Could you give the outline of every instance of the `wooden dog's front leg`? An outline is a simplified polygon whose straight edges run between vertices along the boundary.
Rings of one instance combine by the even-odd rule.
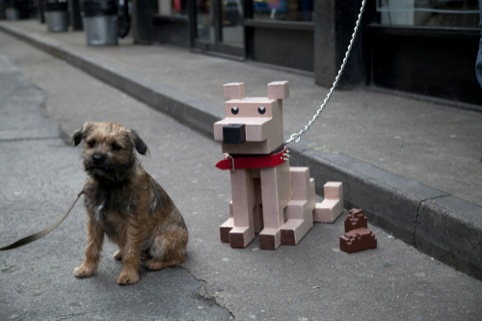
[[[84,262],[78,267],[74,269],[74,275],[79,278],[84,278],[92,276],[96,273],[101,254],[102,247],[104,238],[104,230],[101,224],[97,224],[97,223],[92,215],[88,215],[88,224],[87,228],[88,232],[88,236]]]
[[[281,226],[285,223],[284,210],[291,199],[291,182],[289,172],[289,162],[288,161],[278,166],[270,168],[264,168],[260,170],[261,188],[263,212],[263,221],[264,229],[259,233],[260,245],[260,249],[271,250],[278,248],[281,243]]]
[[[254,209],[256,198],[254,183],[250,170],[236,170],[231,172],[232,207],[233,221],[234,225],[229,234],[229,241],[232,248],[244,248],[254,239]]]

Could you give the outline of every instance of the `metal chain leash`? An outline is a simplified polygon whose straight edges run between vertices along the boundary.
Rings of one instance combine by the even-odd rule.
[[[359,28],[366,1],[367,0],[362,0],[362,3],[360,9],[354,29],[348,47],[341,65],[339,70],[331,87],[326,97],[323,102],[319,108],[303,129],[296,133],[291,134],[290,138],[286,142],[286,144],[295,143],[299,142],[302,135],[308,131],[308,130],[318,118],[330,99],[336,87],[340,77],[343,72],[352,48],[357,32]]]

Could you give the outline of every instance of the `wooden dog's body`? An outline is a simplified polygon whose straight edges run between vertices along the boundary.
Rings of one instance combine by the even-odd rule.
[[[230,170],[232,197],[230,208],[230,218],[220,227],[221,240],[237,248],[247,246],[253,239],[255,233],[259,233],[261,249],[275,249],[281,244],[296,245],[311,228],[321,207],[315,201],[314,179],[310,178],[308,167],[290,167],[283,139],[282,99],[288,98],[288,82],[273,82],[268,85],[268,97],[254,98],[245,97],[244,83],[225,84],[226,118],[214,124],[214,138],[222,143],[222,148],[227,157],[216,165],[221,169]]]

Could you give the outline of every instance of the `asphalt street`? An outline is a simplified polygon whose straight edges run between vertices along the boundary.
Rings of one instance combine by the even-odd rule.
[[[199,294],[205,283],[197,279],[186,269],[180,268],[170,269],[161,274],[143,274],[142,288],[121,288],[114,282],[119,267],[109,255],[115,248],[107,245],[105,258],[98,277],[88,280],[75,280],[71,270],[81,262],[85,237],[81,201],[58,231],[36,243],[17,250],[0,254],[1,279],[2,287],[0,294],[0,320],[220,320],[230,319],[229,311],[218,306],[210,299]],[[34,232],[52,223],[70,206],[76,193],[81,189],[84,176],[80,167],[80,150],[69,147],[61,137],[56,122],[48,118],[45,107],[46,95],[7,60],[5,56],[0,56],[0,129],[0,145],[4,149],[0,157],[2,181],[0,207],[2,217],[1,240],[5,242]]]
[[[143,165],[161,184],[171,196],[185,217],[190,233],[187,262],[181,267],[155,272],[142,271],[140,284],[121,288],[115,282],[122,265],[110,257],[114,247],[107,242],[98,274],[93,278],[82,280],[74,278],[72,271],[82,260],[85,243],[85,216],[81,205],[77,206],[64,223],[46,238],[17,250],[0,253],[0,320],[306,320],[478,320],[482,314],[482,282],[457,271],[422,253],[375,226],[370,226],[378,238],[378,249],[350,255],[340,251],[338,245],[339,236],[343,233],[343,217],[331,225],[317,224],[297,247],[284,246],[275,251],[261,251],[257,239],[247,249],[235,250],[219,241],[219,225],[227,218],[230,193],[228,174],[214,168],[214,163],[222,157],[220,147],[209,137],[204,136],[57,59],[35,49],[20,46],[0,49],[0,149],[0,175],[2,183],[0,187],[0,246],[46,227],[66,210],[83,184],[84,176],[80,159],[81,150],[68,145],[68,134],[88,120],[117,121],[137,130],[150,149],[150,157],[142,157]]]

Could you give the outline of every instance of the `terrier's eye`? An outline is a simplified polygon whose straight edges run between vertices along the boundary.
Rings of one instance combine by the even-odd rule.
[[[237,115],[239,112],[239,108],[237,107],[233,107],[231,108],[231,112],[233,115]]]
[[[262,106],[258,107],[258,113],[261,115],[265,114],[266,110],[266,108]]]
[[[95,146],[96,142],[96,141],[92,139],[93,140],[89,140],[88,139],[87,144],[90,148],[93,148]]]
[[[123,149],[121,148],[123,147],[118,144],[114,142],[113,144],[112,142],[112,146],[111,144],[113,150],[118,150]]]

